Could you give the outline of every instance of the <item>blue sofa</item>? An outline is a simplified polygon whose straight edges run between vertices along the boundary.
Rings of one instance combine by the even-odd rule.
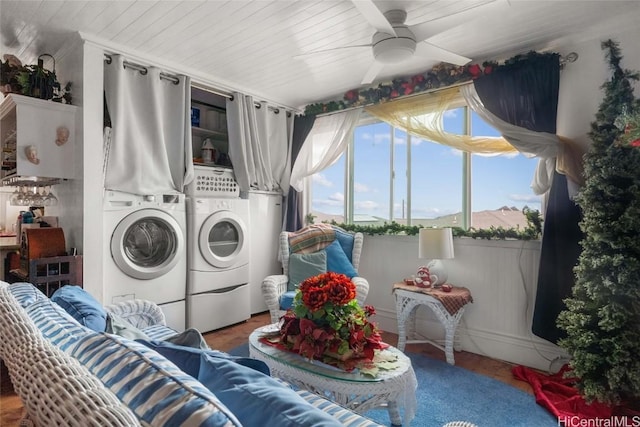
[[[255,426],[374,426],[378,424],[310,392],[294,389],[282,381],[265,374],[261,362],[231,356],[222,352],[184,347],[163,341],[176,333],[164,325],[163,313],[155,304],[145,301],[129,301],[106,307],[104,311],[128,322],[147,336],[148,340],[134,340],[100,331],[101,313],[99,308],[57,303],[28,283],[11,284],[0,282],[0,356],[8,368],[14,388],[21,397],[29,419],[37,425],[95,426]]]

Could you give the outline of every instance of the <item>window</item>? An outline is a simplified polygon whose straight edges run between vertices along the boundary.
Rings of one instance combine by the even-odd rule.
[[[335,220],[337,223],[344,222],[345,202],[345,177],[346,157],[344,153],[333,165],[319,173],[312,175],[311,208],[311,214],[315,217],[314,222],[319,223],[325,221]]]
[[[353,149],[353,215],[352,222],[363,223],[375,223],[389,221],[391,182],[389,178],[391,173],[390,152],[391,146],[391,128],[388,124],[380,122],[358,126],[354,132]]]
[[[518,227],[522,229],[527,226],[526,217],[522,214],[522,210],[525,206],[531,209],[541,210],[541,197],[534,194],[530,186],[537,163],[537,158],[528,158],[519,153],[514,155],[486,156],[472,155],[472,169],[471,180],[473,188],[471,192],[472,208],[472,216],[471,225],[477,229],[501,226],[505,228]],[[489,126],[473,112],[471,118],[471,128],[480,134],[490,136],[499,136],[498,132]]]
[[[529,186],[538,160],[520,154],[492,156],[472,155],[453,148],[409,135],[402,130],[394,128],[363,113],[363,119],[355,130],[349,150],[331,167],[313,176],[311,186],[311,213],[316,217],[315,222],[333,219],[338,222],[356,223],[360,225],[378,225],[392,221],[407,225],[472,227],[477,228],[502,227],[506,228],[526,226],[526,219],[522,212],[523,207],[540,210],[540,197],[534,195]],[[491,128],[465,106],[448,110],[443,123],[446,131],[473,135],[498,136],[498,132]],[[470,184],[465,185],[468,176]]]

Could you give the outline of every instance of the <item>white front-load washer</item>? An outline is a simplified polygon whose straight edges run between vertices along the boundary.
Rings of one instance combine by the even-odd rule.
[[[104,250],[103,287],[104,303],[108,304],[131,299],[143,299],[151,301],[159,305],[164,313],[167,325],[178,331],[184,330],[186,322],[186,281],[187,271],[186,228],[186,214],[185,195],[178,193],[172,193],[144,196],[107,190],[104,197],[104,229],[103,238]]]
[[[245,199],[233,198],[190,197],[187,202],[188,226],[187,326],[205,332],[243,321],[250,318],[249,264],[249,240],[248,236],[249,212],[249,201]]]

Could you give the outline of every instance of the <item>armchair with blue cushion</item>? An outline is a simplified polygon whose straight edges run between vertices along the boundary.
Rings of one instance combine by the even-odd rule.
[[[363,305],[369,291],[369,282],[364,278],[358,276],[358,268],[361,256],[363,243],[363,233],[349,233],[337,226],[326,224],[313,224],[294,232],[281,232],[279,240],[279,258],[282,264],[283,274],[269,276],[264,279],[262,285],[262,292],[271,316],[271,322],[275,324],[291,305],[298,285],[307,278],[329,271],[344,274],[351,278],[356,287],[356,298],[359,304]]]

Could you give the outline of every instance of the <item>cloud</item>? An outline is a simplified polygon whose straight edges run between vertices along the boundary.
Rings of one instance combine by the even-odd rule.
[[[328,197],[328,199],[333,201],[340,202],[344,202],[344,194],[339,192],[336,192]]]
[[[532,203],[540,204],[541,202],[541,196],[530,194],[511,194],[508,196],[510,200],[521,202]]]
[[[317,173],[313,175],[312,176],[312,180],[314,184],[317,184],[321,186],[328,187],[332,187],[333,183],[327,179],[325,175],[321,173]]]
[[[359,193],[369,192],[370,190],[368,186],[364,184],[358,183],[356,183],[358,182],[354,183],[354,192]]]
[[[457,117],[458,109],[449,109],[451,110],[446,110],[443,115],[444,118],[453,118]]]
[[[374,136],[374,144],[379,144],[386,143],[391,140],[390,139],[390,134],[387,132],[383,133],[375,133]]]
[[[396,134],[395,139],[395,144],[398,145],[406,145],[407,143],[407,138],[408,140],[407,133],[403,132],[399,134]],[[415,135],[411,135],[411,145],[414,146],[420,145],[424,143],[432,143],[432,142],[416,136]]]
[[[340,193],[335,193],[324,199],[314,199],[312,203],[314,206],[335,207],[344,207],[344,194]]]
[[[412,219],[428,218],[426,219],[436,218],[442,216],[450,215],[459,212],[453,209],[428,208],[427,208],[412,208]]]
[[[366,210],[373,210],[379,207],[379,203],[372,201],[361,201],[359,202],[354,202],[354,208],[359,211]]]

